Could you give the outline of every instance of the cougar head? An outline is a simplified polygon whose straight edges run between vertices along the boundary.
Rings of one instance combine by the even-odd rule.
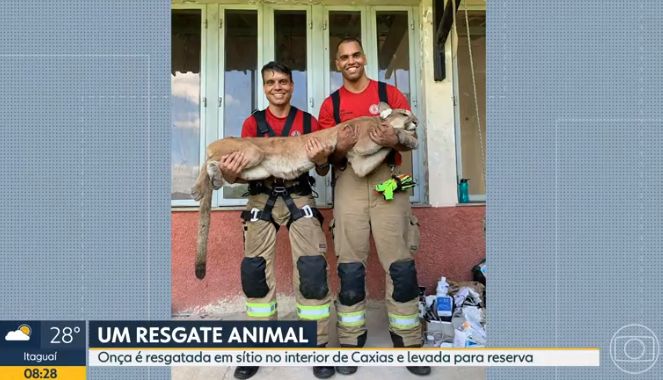
[[[381,119],[387,121],[396,129],[402,129],[410,133],[415,133],[418,125],[418,120],[414,114],[410,111],[405,109],[392,109],[388,104],[381,102],[378,106],[379,115]]]

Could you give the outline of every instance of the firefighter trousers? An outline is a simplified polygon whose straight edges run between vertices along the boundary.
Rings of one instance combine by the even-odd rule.
[[[349,165],[342,171],[336,169],[335,200],[333,214],[330,226],[335,252],[338,258],[337,271],[340,282],[340,289],[335,304],[337,315],[337,332],[342,346],[364,346],[367,333],[366,320],[366,265],[370,250],[370,236],[372,232],[380,262],[386,274],[386,291],[385,298],[389,321],[389,331],[395,347],[421,346],[422,336],[418,313],[418,300],[419,292],[416,269],[413,255],[418,249],[420,239],[418,220],[412,213],[408,192],[396,192],[392,200],[386,200],[379,194],[375,194],[375,186],[391,178],[391,171],[388,165],[384,164],[362,179],[358,177]]]
[[[332,299],[328,283],[328,264],[326,259],[327,243],[320,221],[315,217],[307,215],[292,222],[288,229],[289,239],[292,253],[293,283],[298,316],[300,320],[313,320],[317,322],[317,344],[323,345],[328,343],[329,336],[328,332],[329,318]],[[288,225],[291,214],[283,198],[278,197],[273,207],[271,221],[260,220],[250,221],[242,220],[244,240],[244,258],[241,265],[241,281],[246,300],[247,317],[252,320],[278,320],[278,311],[274,265],[276,249],[276,240],[278,229]],[[265,209],[269,196],[265,194],[249,195],[246,211]],[[299,196],[295,194],[289,194],[297,208],[309,207],[315,210],[315,200],[310,196]]]

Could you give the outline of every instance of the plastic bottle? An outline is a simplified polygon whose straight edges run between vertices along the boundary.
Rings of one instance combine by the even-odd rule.
[[[459,185],[458,184],[459,190],[458,188],[459,203],[468,203],[469,201],[469,194],[468,183],[469,179],[463,179],[465,178],[461,179]]]
[[[445,277],[441,277],[440,281],[438,282],[436,298],[436,304],[437,314],[440,319],[444,321],[451,321],[453,313],[453,298],[448,295],[448,284]]]

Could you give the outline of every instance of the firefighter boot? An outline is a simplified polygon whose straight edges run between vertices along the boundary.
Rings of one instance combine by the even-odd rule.
[[[356,366],[336,366],[336,372],[345,375],[349,375],[353,374],[357,371],[358,367]],[[351,347],[363,348],[365,344],[367,336],[367,330],[357,339],[357,345],[341,344],[341,347],[346,348],[353,348]]]
[[[407,370],[413,374],[421,376],[428,376],[431,372],[431,366],[406,366]],[[392,332],[390,332],[391,337],[395,348],[419,348],[423,345],[419,344],[419,345],[404,346],[400,337]]]
[[[343,375],[349,375],[353,374],[357,371],[358,367],[356,366],[337,366],[335,371]],[[341,347],[346,348],[358,347],[359,346],[341,344]]]
[[[320,366],[317,366],[313,367],[313,373],[316,378],[322,379],[326,379],[332,377],[335,373],[335,369],[332,365],[332,367]],[[323,348],[327,346],[326,344],[322,344],[317,346]]]
[[[244,380],[248,379],[254,376],[258,371],[259,367],[257,366],[240,366],[238,367],[237,367],[234,373],[234,377],[237,379]]]

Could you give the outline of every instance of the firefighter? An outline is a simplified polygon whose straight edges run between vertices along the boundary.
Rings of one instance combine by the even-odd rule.
[[[394,131],[386,122],[371,134],[373,140],[380,145],[394,149],[381,166],[364,178],[358,178],[343,156],[357,141],[356,131],[340,131],[338,144],[328,161],[334,165],[332,180],[334,191],[334,208],[330,228],[333,238],[334,249],[338,258],[337,271],[340,281],[340,289],[335,303],[338,335],[342,347],[363,347],[367,338],[365,268],[370,249],[369,239],[372,232],[381,264],[386,273],[386,303],[389,319],[389,331],[394,347],[422,347],[422,333],[418,315],[418,301],[419,291],[415,263],[412,256],[418,248],[418,223],[412,214],[408,192],[398,192],[388,201],[374,191],[376,186],[392,178],[392,172],[401,162],[400,152],[408,149],[400,145]],[[336,65],[343,77],[343,86],[327,98],[321,105],[319,120],[322,128],[328,128],[357,117],[378,115],[378,105],[380,101],[389,104],[392,109],[401,108],[410,110],[407,100],[397,88],[368,78],[365,71],[366,59],[360,40],[348,38],[341,41],[337,47]],[[427,366],[414,366],[407,369],[415,375],[428,375],[432,370]],[[340,374],[353,374],[358,368],[354,366],[335,367]]]
[[[294,285],[298,317],[303,320],[315,320],[317,324],[317,345],[324,348],[328,342],[328,324],[332,299],[328,283],[328,264],[326,260],[327,243],[322,227],[323,219],[316,206],[312,193],[313,178],[307,173],[294,181],[285,181],[274,178],[249,184],[249,195],[246,208],[242,215],[245,253],[241,266],[241,281],[246,300],[247,316],[254,320],[278,320],[275,286],[274,263],[277,230],[282,227],[287,227],[292,248]],[[255,112],[245,120],[240,137],[294,136],[309,133],[321,129],[316,118],[290,104],[294,88],[291,70],[283,63],[271,62],[262,67],[263,90],[269,102],[267,109]],[[309,156],[316,165],[316,172],[323,177],[328,173],[328,157],[334,148],[330,146],[323,146],[317,139],[309,142],[306,147]],[[220,166],[225,180],[230,183],[240,182],[236,178],[248,163],[242,152],[227,156]],[[258,367],[239,366],[233,375],[238,379],[248,379],[257,373]],[[313,374],[319,378],[330,378],[335,372],[334,367],[313,367]]]

